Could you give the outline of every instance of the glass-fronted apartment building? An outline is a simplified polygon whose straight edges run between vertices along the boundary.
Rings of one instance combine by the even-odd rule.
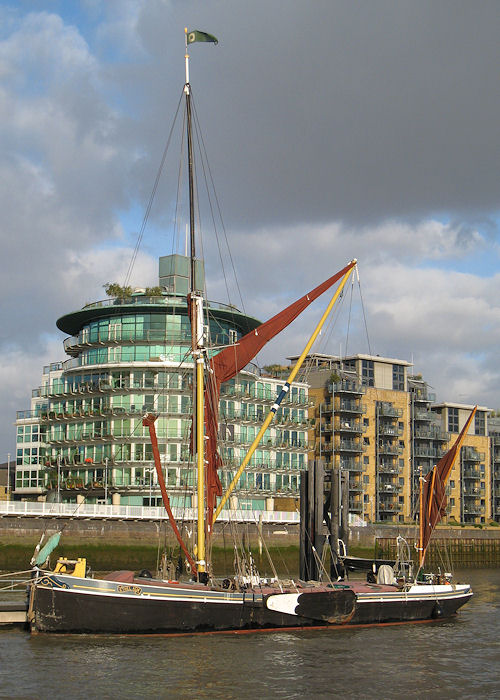
[[[149,432],[141,425],[144,413],[158,413],[156,424],[161,459],[173,506],[192,506],[195,476],[189,448],[191,425],[192,387],[191,336],[186,297],[188,287],[189,259],[175,254],[159,259],[159,289],[144,289],[88,305],[57,320],[57,327],[68,335],[63,345],[69,359],[44,367],[41,386],[33,390],[30,410],[17,413],[16,498],[45,498],[69,502],[108,503],[128,505],[155,505],[160,502]],[[290,508],[298,492],[298,473],[307,467],[307,384],[295,383],[275,420],[264,436],[229,505],[234,508],[261,510]],[[223,485],[228,485],[281,387],[280,378],[264,376],[257,368],[249,367],[221,387],[219,447],[225,464],[221,474]],[[208,302],[205,331],[208,346],[218,348],[236,343],[240,337],[257,326],[259,322],[230,305]],[[204,286],[203,265],[197,262],[197,288]]]

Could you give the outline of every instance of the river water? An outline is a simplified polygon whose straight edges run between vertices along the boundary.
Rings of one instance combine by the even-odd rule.
[[[60,636],[40,635],[32,637],[18,629],[0,631],[0,698],[127,698],[214,698],[244,700],[258,698],[328,698],[338,696],[350,698],[500,698],[500,569],[470,570],[456,573],[456,581],[471,581],[475,596],[454,619],[426,623],[350,629],[340,628],[320,631],[264,632],[245,634],[212,634],[166,637]]]

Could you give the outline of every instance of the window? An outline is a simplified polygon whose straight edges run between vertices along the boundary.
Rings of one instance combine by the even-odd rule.
[[[374,387],[374,364],[372,360],[362,360],[361,366],[362,370],[362,382],[365,386],[369,386]]]
[[[448,432],[457,433],[459,432],[459,421],[458,408],[453,408],[449,407],[448,410]]]
[[[455,488],[455,480],[451,480],[451,478],[449,484],[451,489]]]
[[[475,417],[475,435],[485,435],[485,412],[476,412]]]
[[[405,387],[405,377],[404,366],[400,365],[393,365],[393,390],[397,390],[404,391]]]

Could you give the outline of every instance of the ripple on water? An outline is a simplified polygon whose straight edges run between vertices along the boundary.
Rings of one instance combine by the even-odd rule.
[[[18,629],[0,632],[0,697],[87,700],[88,696],[131,698],[207,698],[247,700],[258,698],[330,698],[337,695],[352,698],[412,698],[491,698],[500,696],[500,685],[497,677],[500,582],[500,570],[465,571],[461,580],[471,580],[475,596],[456,618],[427,624],[372,628],[234,635],[208,635],[181,637],[43,636],[31,637]]]

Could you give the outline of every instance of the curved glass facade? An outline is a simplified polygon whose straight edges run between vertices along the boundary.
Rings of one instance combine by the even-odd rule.
[[[70,359],[50,366],[37,393],[36,406],[38,431],[30,428],[30,438],[41,436],[38,445],[18,445],[18,491],[60,492],[62,499],[71,501],[84,497],[87,502],[109,502],[133,505],[156,505],[160,499],[148,430],[142,426],[142,416],[150,411],[159,415],[156,424],[160,455],[173,504],[191,506],[195,484],[195,471],[190,450],[192,388],[191,333],[185,297],[146,299],[143,306],[139,295],[132,300],[120,300],[119,304],[98,302],[59,319],[58,326],[74,333],[63,342]],[[228,507],[260,509],[273,506],[275,498],[295,499],[298,495],[298,474],[307,464],[307,393],[305,385],[294,385],[242,477]],[[280,380],[244,371],[221,388],[219,448],[225,464],[221,472],[222,485],[229,484],[280,389]],[[259,323],[232,307],[210,304],[205,333],[208,346],[220,347],[234,342]]]

